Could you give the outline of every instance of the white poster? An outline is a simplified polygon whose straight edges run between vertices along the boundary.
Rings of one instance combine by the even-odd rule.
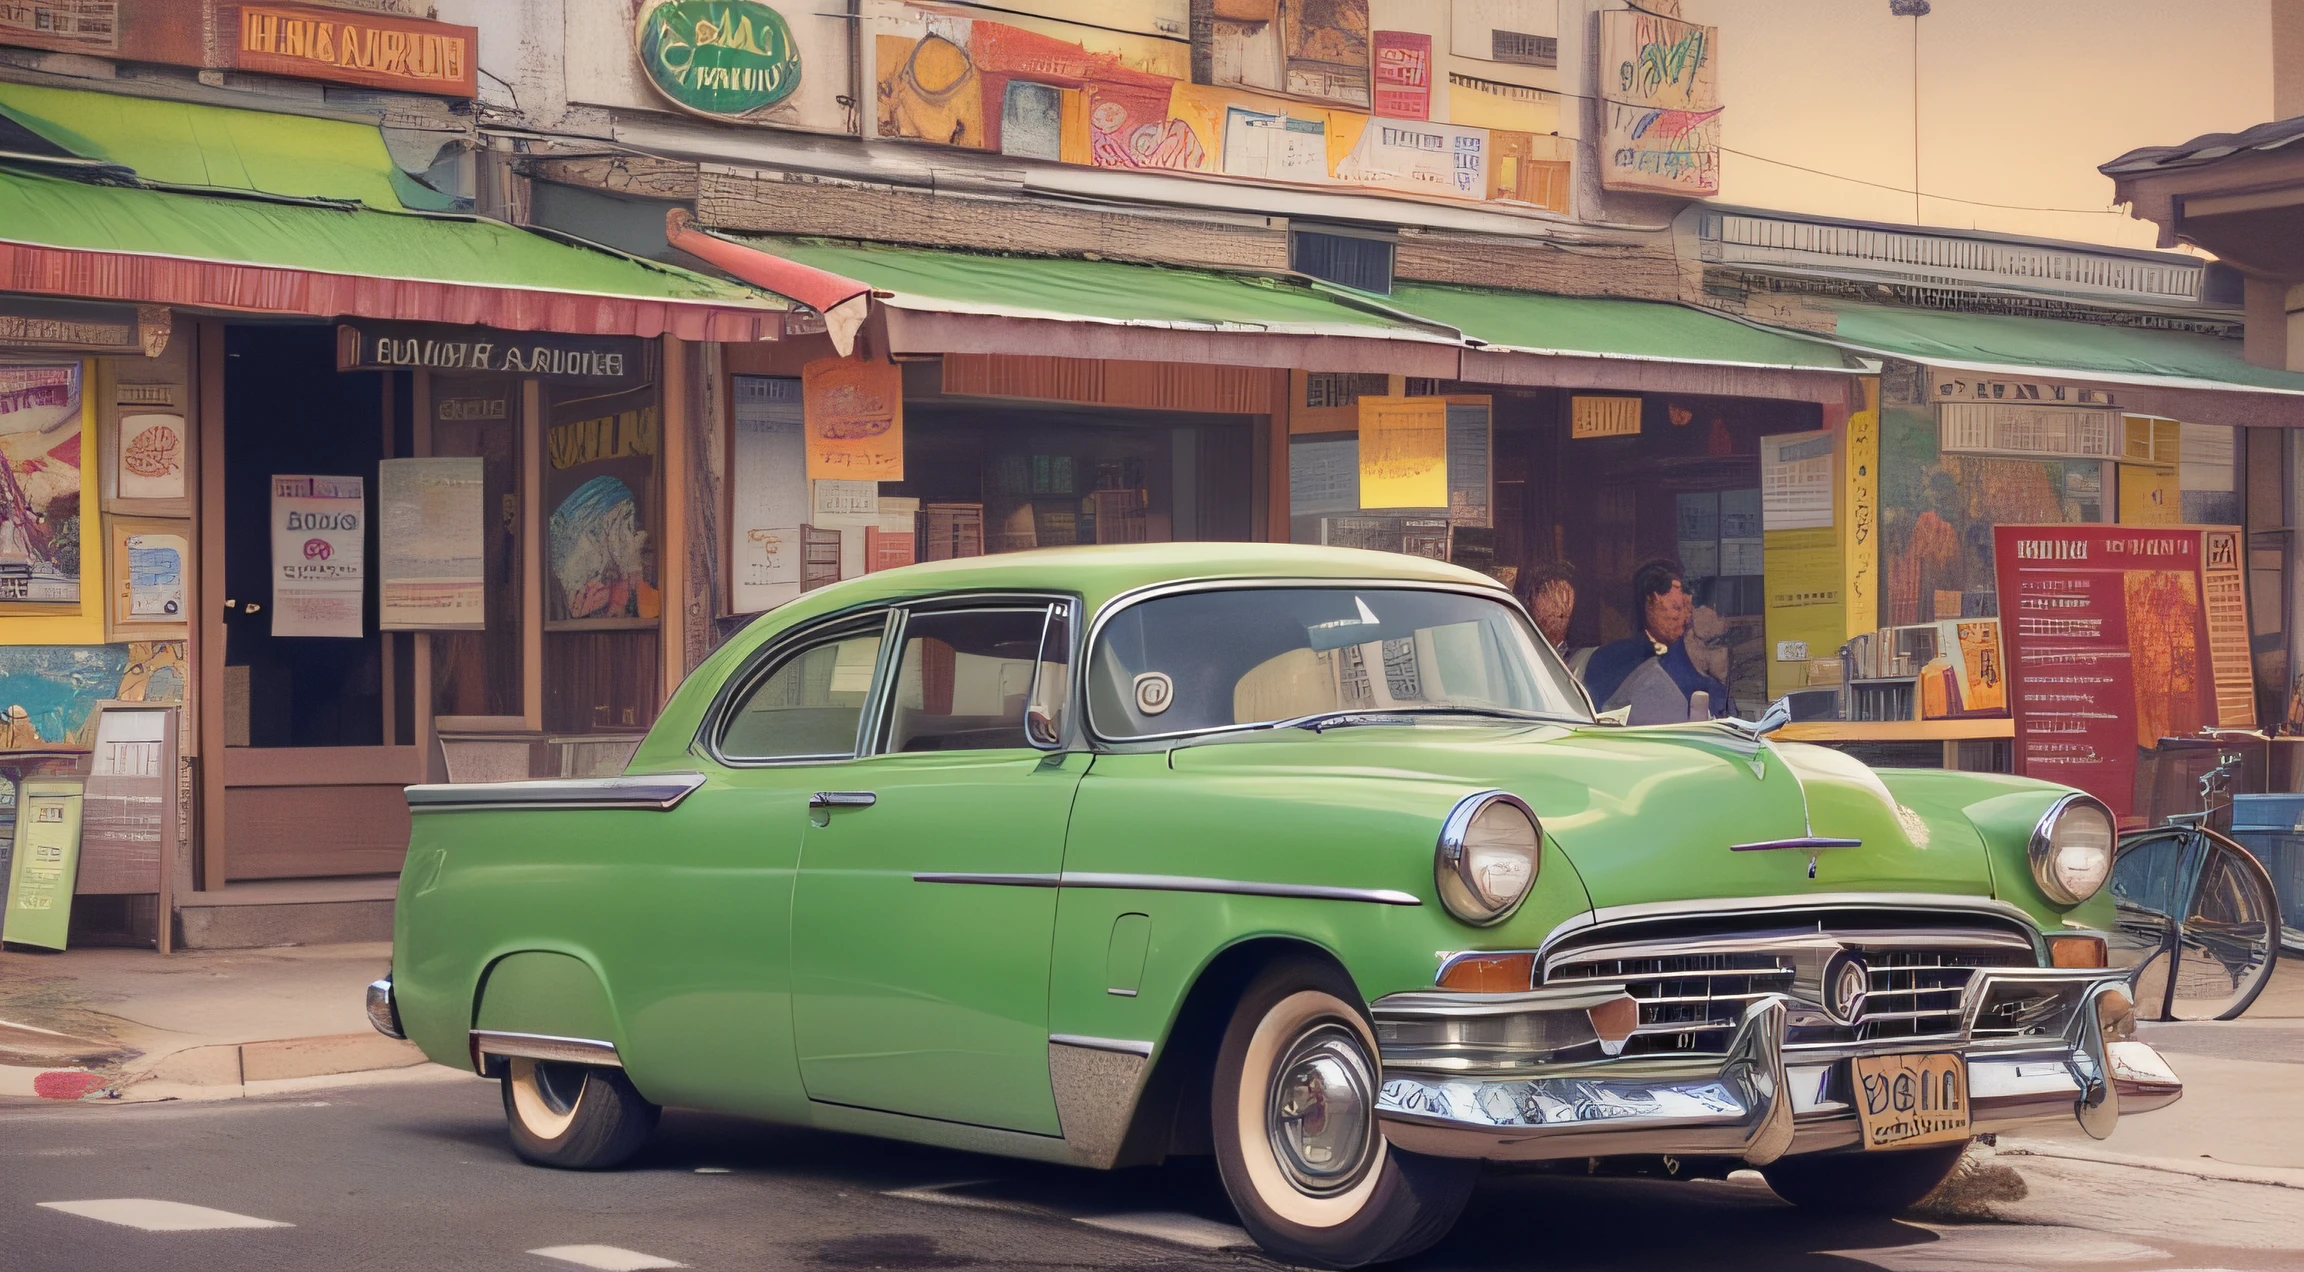
[[[800,379],[736,375],[734,379],[730,488],[731,612],[758,613],[798,598],[801,588],[802,526],[813,518],[810,484],[805,476],[805,443]]]
[[[482,630],[485,626],[485,564],[484,459],[477,457],[385,459],[379,470],[379,627],[385,630]]]
[[[363,479],[356,476],[273,475],[271,509],[273,580],[271,635],[278,637],[360,637],[363,617],[365,492]]]
[[[128,584],[127,617],[134,620],[181,623],[186,617],[183,577],[188,545],[184,536],[165,534],[129,534],[121,540],[127,557],[126,577]]]
[[[1834,524],[1834,434],[1827,430],[1806,433],[1761,437],[1762,481],[1762,504],[1765,529],[1828,528]]]

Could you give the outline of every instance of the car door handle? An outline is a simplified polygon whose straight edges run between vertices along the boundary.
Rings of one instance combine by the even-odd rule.
[[[808,802],[811,809],[849,808],[872,807],[876,802],[876,794],[871,792],[816,792],[811,795]]]

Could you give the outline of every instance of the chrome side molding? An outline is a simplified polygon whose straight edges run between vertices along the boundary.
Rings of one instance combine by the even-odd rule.
[[[706,782],[703,773],[676,773],[573,779],[553,779],[508,782],[416,785],[404,788],[412,812],[526,808],[670,811]]]
[[[1421,906],[1421,899],[1412,893],[1397,890],[1288,884],[1202,877],[1066,871],[1060,874],[971,874],[915,873],[914,882],[924,883],[1188,892],[1357,902],[1404,906]]]
[[[487,1077],[490,1058],[519,1058],[602,1067],[622,1068],[620,1056],[614,1043],[600,1040],[475,1029],[469,1032],[468,1044],[475,1072]]]

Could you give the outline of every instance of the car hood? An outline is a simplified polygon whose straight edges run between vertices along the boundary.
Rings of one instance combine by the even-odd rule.
[[[1756,742],[1722,726],[1697,724],[1653,728],[1424,725],[1276,731],[1177,749],[1170,760],[1178,771],[1254,771],[1314,779],[1434,781],[1505,790],[1525,800],[1578,872],[1596,908],[1671,900],[1871,892],[1992,895],[1991,872],[1983,844],[1972,825],[1932,822],[1902,805],[1871,769],[1835,750],[1795,743]],[[1860,840],[1859,847],[1735,850],[1736,846],[1815,838]]]

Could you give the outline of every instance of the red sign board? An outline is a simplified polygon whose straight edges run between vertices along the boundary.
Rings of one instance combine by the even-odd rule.
[[[420,19],[309,5],[237,3],[232,0],[0,0],[0,44],[219,70],[238,70],[442,96],[469,97],[476,95],[477,28]]]
[[[1423,120],[1429,117],[1432,65],[1432,41],[1429,34],[1379,30],[1373,34],[1374,112],[1377,116]]]
[[[2228,527],[1996,526],[1995,551],[2000,613],[2009,660],[2018,772],[2086,789],[2124,818],[2135,808],[2138,756],[2165,738],[2198,734],[2202,729],[2255,727],[2240,530]]]

